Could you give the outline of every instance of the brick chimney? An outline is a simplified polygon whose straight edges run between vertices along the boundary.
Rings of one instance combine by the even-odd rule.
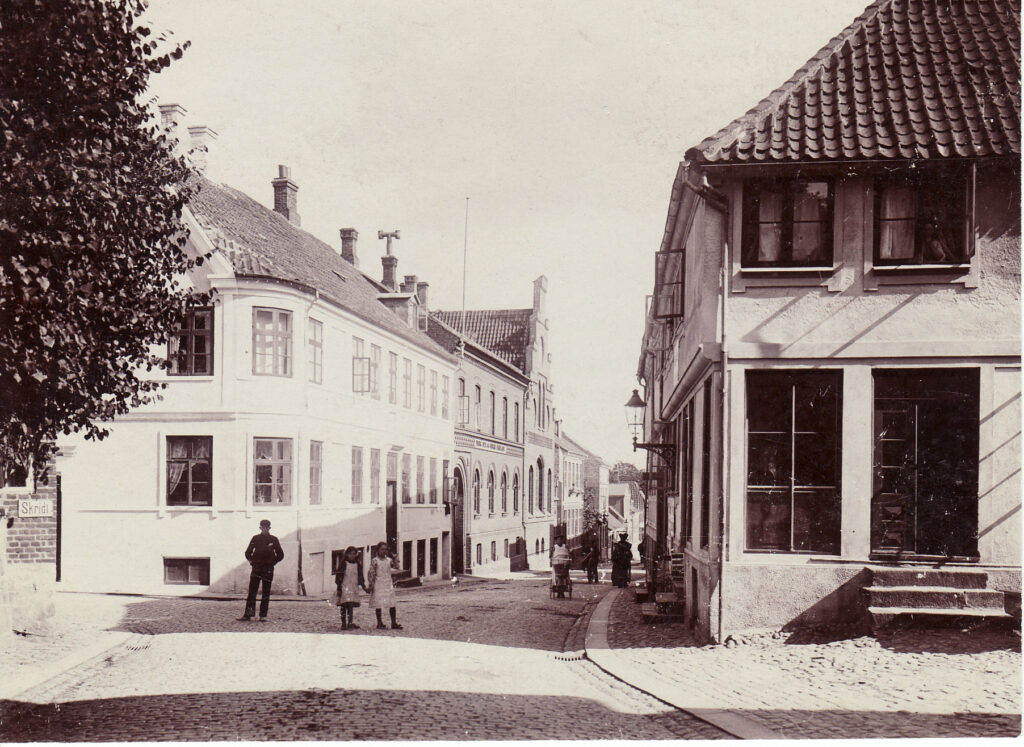
[[[396,273],[398,258],[393,255],[385,255],[381,257],[383,268],[383,275],[382,284],[392,292],[397,292]]]
[[[416,285],[416,293],[420,306],[427,310],[428,307],[428,296],[429,282],[418,282]]]
[[[298,185],[291,179],[289,166],[279,165],[279,177],[272,180],[274,191],[274,210],[281,214],[295,226],[301,226],[301,221],[297,209],[297,197]]]
[[[167,130],[173,130],[179,126],[183,117],[188,111],[178,103],[169,103],[167,104],[159,104],[159,108],[161,120],[161,126]]]
[[[406,293],[415,293],[417,288],[417,275],[406,275],[402,284],[401,285],[401,292]]]
[[[194,126],[188,128],[190,139],[190,149],[189,153],[192,163],[200,173],[205,172],[208,160],[207,157],[210,145],[219,135],[208,126]]]
[[[340,231],[342,249],[341,253],[343,258],[354,266],[358,268],[358,258],[356,252],[356,245],[358,237],[358,231],[353,228],[342,228]]]

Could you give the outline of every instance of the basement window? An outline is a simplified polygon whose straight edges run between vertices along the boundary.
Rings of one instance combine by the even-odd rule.
[[[210,558],[169,558],[165,557],[163,561],[164,569],[164,583],[176,585],[200,585],[207,586],[210,582]]]

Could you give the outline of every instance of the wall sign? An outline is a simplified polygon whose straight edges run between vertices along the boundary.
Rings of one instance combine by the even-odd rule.
[[[50,517],[54,516],[54,501],[50,499],[41,498],[22,498],[18,500],[18,518],[25,518]]]

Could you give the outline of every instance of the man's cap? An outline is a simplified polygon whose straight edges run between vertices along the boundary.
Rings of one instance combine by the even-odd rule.
[[[263,519],[265,520],[261,520],[259,525],[262,529],[264,527],[268,528],[271,527],[271,523],[269,520]]]

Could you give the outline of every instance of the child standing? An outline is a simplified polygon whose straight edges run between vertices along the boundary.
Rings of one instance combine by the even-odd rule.
[[[380,542],[375,548],[375,555],[371,561],[368,573],[370,600],[370,606],[375,609],[378,629],[387,629],[382,619],[382,608],[387,607],[390,613],[391,629],[398,630],[402,629],[396,618],[396,602],[394,589],[391,576],[391,570],[398,568],[397,558],[393,556],[386,542]]]
[[[341,620],[343,630],[350,629],[359,629],[358,625],[353,622],[354,608],[359,606],[359,587],[368,590],[364,582],[362,566],[357,548],[350,546],[345,551],[341,566],[335,576]]]

